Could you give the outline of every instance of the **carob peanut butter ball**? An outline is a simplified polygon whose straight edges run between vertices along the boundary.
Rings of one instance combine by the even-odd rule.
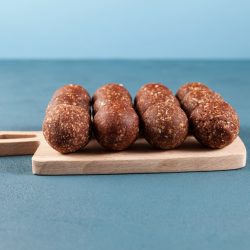
[[[175,105],[179,105],[179,103],[175,96],[173,94],[171,90],[161,83],[149,83],[142,86],[137,93],[135,99],[135,105],[136,109],[141,116],[150,106],[151,106],[157,103],[164,102],[168,105],[175,104]]]
[[[81,107],[73,105],[62,104],[54,106],[47,111],[43,124],[43,133],[46,140],[52,148],[62,153],[69,153],[74,152],[85,147],[89,141],[90,137],[90,116],[88,111]]]
[[[176,96],[179,100],[181,103],[183,99],[187,93],[193,90],[209,90],[211,89],[204,84],[200,82],[190,82],[188,83],[187,83],[180,87],[178,91],[177,92]]]
[[[211,148],[217,149],[222,148],[232,143],[238,135],[240,126],[239,118],[235,110],[228,103],[221,101],[215,101],[213,102],[209,102],[203,105],[199,105],[192,113],[190,117],[190,125],[192,128],[193,133],[197,140],[202,144]]]
[[[132,105],[132,100],[130,95],[126,88],[119,84],[111,83],[103,86],[96,91],[92,99],[93,103],[94,115],[93,123],[94,133],[96,138],[100,145],[109,150],[117,151],[124,150],[130,146],[136,139],[138,135],[139,131],[139,119]]]
[[[70,84],[62,87],[57,90],[52,97],[47,109],[50,109],[51,106],[53,106],[61,104],[66,104],[70,105],[79,106],[89,111],[90,107],[91,99],[86,89],[79,85],[74,84]]]
[[[186,115],[184,111],[177,105],[167,105],[162,102],[153,105],[148,108],[145,112],[142,117],[142,121],[143,133],[145,138],[153,147],[161,149],[171,149],[179,146],[183,143],[187,136],[188,132],[188,120]]]
[[[190,116],[193,110],[199,105],[203,105],[209,102],[219,101],[223,101],[223,98],[217,93],[211,90],[196,90],[198,89],[190,91],[185,95],[185,96],[182,101],[182,107],[188,116]]]
[[[49,145],[59,152],[64,153],[70,153],[84,148],[90,140],[91,132],[90,102],[91,100],[89,95],[87,91],[79,85],[71,84],[70,85],[66,85],[56,91],[53,96],[47,108],[45,118],[43,122],[43,133],[45,138]]]
[[[137,138],[139,131],[139,119],[135,111],[132,107],[128,107],[117,104],[113,104],[115,105],[104,106],[95,114],[93,123],[94,125],[94,133],[97,140],[103,147],[110,150],[117,151],[123,150],[129,147]]]
[[[105,85],[96,90],[96,91],[93,96],[92,100],[93,104],[93,110],[95,114],[102,107],[116,102],[123,103],[124,106],[128,106],[128,107],[132,106],[132,99],[130,94],[127,89],[121,84],[113,83],[109,83]]]

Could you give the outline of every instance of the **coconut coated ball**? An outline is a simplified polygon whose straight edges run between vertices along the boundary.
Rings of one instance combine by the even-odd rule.
[[[143,134],[145,138],[153,147],[161,149],[171,149],[175,148],[179,146],[183,143],[187,136],[188,132],[188,121],[187,117],[185,113],[179,106],[173,105],[167,105],[164,103],[157,103],[157,104],[150,106],[145,112],[142,117]]]
[[[70,153],[82,149],[86,146],[90,139],[90,116],[88,111],[81,107],[72,105],[62,104],[51,107],[47,112],[45,118],[43,122],[43,134],[46,140],[52,148],[62,153]]]
[[[236,112],[231,105],[225,102],[219,101],[211,102],[202,105],[197,107],[192,113],[190,117],[190,125],[192,129],[194,135],[198,141],[202,144],[211,148],[222,148],[230,144],[235,140],[239,133],[240,125],[239,117]]]

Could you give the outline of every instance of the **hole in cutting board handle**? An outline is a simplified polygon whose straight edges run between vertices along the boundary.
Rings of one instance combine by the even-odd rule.
[[[0,139],[19,139],[32,138],[36,137],[36,134],[1,134],[0,137]]]

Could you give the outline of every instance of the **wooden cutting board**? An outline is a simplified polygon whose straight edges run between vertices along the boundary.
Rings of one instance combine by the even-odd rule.
[[[59,153],[51,148],[46,142],[41,131],[28,132],[8,131],[2,131],[0,134],[0,156],[15,155],[21,155],[34,154],[32,158],[32,173],[38,175],[61,175],[84,174],[110,174],[133,173],[179,172],[194,171],[203,171],[226,170],[242,168],[246,165],[246,149],[244,144],[239,137],[230,145],[222,149],[215,150],[206,148],[201,145],[191,136],[188,137],[183,145],[177,149],[164,151],[160,150],[155,150],[143,139],[138,139],[134,145],[130,149],[120,152],[109,152],[101,148],[94,139],[88,144],[84,151],[65,155]]]

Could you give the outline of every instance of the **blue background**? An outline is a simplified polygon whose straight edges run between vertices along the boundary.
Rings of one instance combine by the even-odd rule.
[[[250,0],[229,1],[225,0],[177,0],[173,1],[165,0],[128,0],[124,1],[110,0],[93,0],[89,1],[85,0],[35,0],[10,0],[0,2],[0,58],[213,58],[250,58],[250,34],[249,30],[250,18]]]
[[[67,83],[80,83],[92,93],[102,84],[111,81],[124,83],[133,96],[143,83],[150,81],[162,81],[174,91],[186,81],[202,81],[223,95],[237,110],[241,119],[241,136],[249,152],[250,146],[250,120],[249,116],[250,104],[250,34],[249,30],[250,16],[250,2],[246,0],[231,1],[221,0],[186,0],[166,1],[128,0],[124,1],[46,0],[0,1],[0,130],[40,130],[46,106],[56,88]],[[250,250],[250,173],[249,166],[241,170],[195,173],[177,173],[105,176],[33,176],[31,172],[31,156],[16,156],[0,158],[0,249],[43,249],[84,249],[89,250],[146,249],[227,249]]]
[[[31,156],[16,156],[14,157],[1,157],[0,162],[0,249],[42,249],[99,249],[127,249],[192,249],[215,250],[227,249],[248,250],[250,246],[250,165],[241,170],[194,173],[174,173],[130,175],[78,176],[34,176],[31,172]],[[102,84],[108,81],[122,81],[134,96],[141,84],[151,80],[162,81],[175,91],[184,81],[195,80],[203,81],[223,95],[239,112],[241,119],[241,135],[249,152],[250,146],[249,94],[250,90],[250,61],[139,61],[117,61],[113,60],[103,61],[79,61],[0,61],[0,111],[1,117],[0,130],[40,130],[45,108],[54,90],[63,83],[74,82],[83,84],[91,93]]]

